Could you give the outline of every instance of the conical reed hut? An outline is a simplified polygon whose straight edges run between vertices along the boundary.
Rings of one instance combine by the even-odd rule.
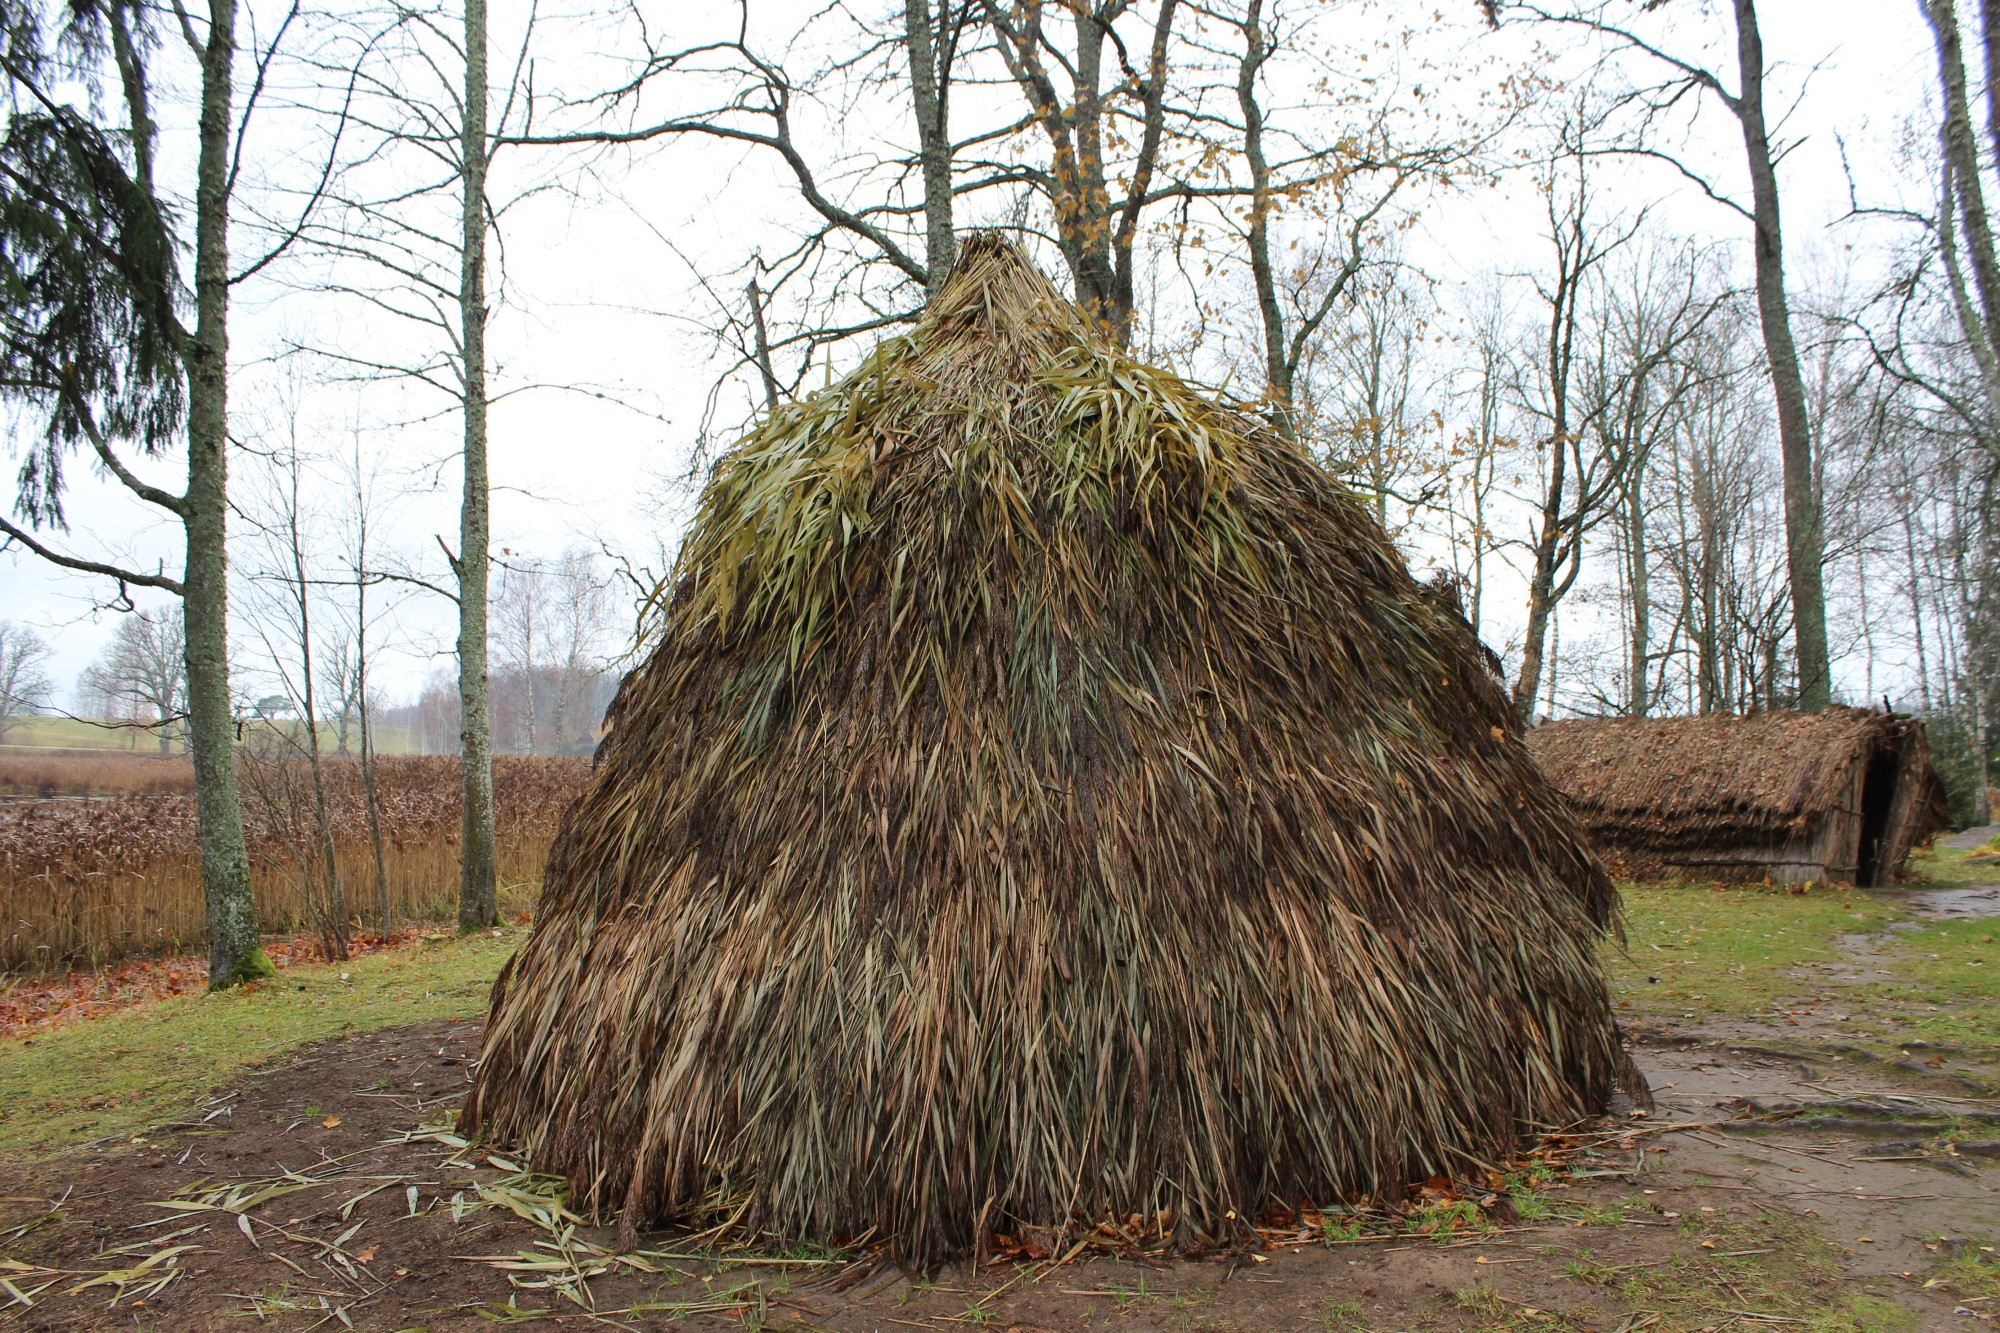
[[[1189,1246],[1222,1239],[1271,1205],[1399,1195],[1406,1183],[1500,1158],[1527,1131],[1598,1112],[1627,1069],[1594,949],[1614,922],[1615,892],[1583,836],[1531,762],[1470,630],[1414,581],[1367,510],[1310,457],[1249,417],[1112,347],[1009,242],[975,236],[921,321],[826,391],[776,409],[717,465],[661,603],[651,652],[621,687],[590,785],[557,838],[533,934],[497,984],[465,1124],[572,1182],[572,1205],[636,1227],[717,1222],[787,1238],[884,1240],[898,1258],[922,1262],[974,1247],[985,1230],[1139,1219]]]

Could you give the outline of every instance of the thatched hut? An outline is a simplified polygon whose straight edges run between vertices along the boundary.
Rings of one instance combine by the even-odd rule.
[[[1133,1221],[1192,1246],[1228,1237],[1272,1204],[1398,1194],[1408,1182],[1501,1158],[1524,1132],[1594,1113],[1629,1069],[1594,950],[1615,919],[1615,891],[1580,830],[1534,767],[1470,631],[1414,581],[1367,510],[1299,447],[1108,343],[1010,243],[976,236],[920,322],[826,391],[776,409],[717,464],[661,603],[649,653],[620,689],[589,791],[572,808],[550,859],[534,933],[498,982],[464,1123],[571,1181],[573,1204],[626,1226],[723,1221],[745,1231],[827,1241],[872,1236],[917,1262],[973,1247],[988,1230]]]
[[[1768,712],[1745,716],[1589,719],[1547,723],[1529,733],[1529,747],[1545,773],[1591,831],[1600,849],[1619,872],[1642,877],[1671,873],[1727,881],[1842,882],[1871,887],[1893,883],[1913,847],[1949,824],[1948,808],[1921,722],[1905,716],[1838,707],[1815,713]]]

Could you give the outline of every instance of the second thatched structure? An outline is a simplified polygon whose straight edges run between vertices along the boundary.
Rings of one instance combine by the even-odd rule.
[[[635,1228],[678,1221],[829,1242],[872,1238],[916,1262],[975,1247],[988,1232],[1118,1225],[1192,1246],[1233,1238],[1269,1207],[1399,1195],[1410,1182],[1499,1160],[1526,1134],[1598,1111],[1628,1069],[1595,950],[1613,923],[1616,895],[1581,831],[1533,765],[1470,629],[1412,579],[1370,512],[1297,445],[1111,344],[1009,243],[977,237],[921,320],[828,390],[776,409],[718,464],[685,542],[647,657],[621,687],[590,789],[571,810],[550,861],[534,933],[498,983],[464,1123],[571,1181],[573,1205]]]
[[[1842,882],[1866,887],[1893,884],[1913,848],[1949,823],[1949,813],[1922,723],[1906,716],[1838,707],[1814,713],[1774,711],[1744,716],[1582,719],[1547,723],[1529,732],[1528,747],[1618,872],[1636,877],[1676,874],[1723,881]]]

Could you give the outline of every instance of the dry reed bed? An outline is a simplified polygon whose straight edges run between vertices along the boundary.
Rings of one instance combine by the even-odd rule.
[[[47,748],[0,753],[0,794],[34,797],[89,795],[159,795],[193,792],[192,762],[184,756],[165,757],[124,752]]]
[[[186,792],[105,799],[46,801],[0,807],[0,971],[38,970],[196,944],[204,935],[194,797]],[[386,757],[378,761],[378,785],[392,913],[401,918],[448,917],[455,904],[460,810],[458,760],[454,757]],[[564,757],[501,757],[494,760],[499,870],[508,909],[526,908],[561,813],[588,780],[588,760]],[[295,929],[305,917],[291,851],[276,831],[280,824],[250,782],[245,791],[245,814],[260,913],[267,930]],[[327,764],[341,878],[353,914],[372,921],[379,910],[362,783],[354,763],[335,760]]]

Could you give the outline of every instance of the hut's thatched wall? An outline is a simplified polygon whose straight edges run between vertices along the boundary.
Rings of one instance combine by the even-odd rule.
[[[1815,713],[1769,712],[1745,716],[1587,719],[1547,723],[1529,732],[1528,746],[1545,773],[1577,813],[1617,872],[1642,877],[1672,872],[1719,880],[1830,881],[1869,886],[1894,882],[1912,848],[1947,824],[1948,815],[1923,726],[1909,717],[1838,707]]]
[[[1084,1228],[1115,1217],[1194,1245],[1230,1237],[1273,1204],[1399,1194],[1411,1181],[1501,1159],[1527,1132],[1594,1113],[1628,1071],[1596,953],[1617,899],[1582,832],[1532,764],[1475,637],[1442,600],[1421,590],[1367,509],[1299,446],[1110,344],[1010,244],[975,238],[921,321],[827,391],[777,409],[717,465],[663,601],[649,655],[621,687],[591,787],[565,819],[532,935],[497,986],[465,1123],[572,1181],[574,1206],[633,1225],[704,1221],[823,1241],[872,1236],[918,1261],[975,1245],[986,1229]]]

